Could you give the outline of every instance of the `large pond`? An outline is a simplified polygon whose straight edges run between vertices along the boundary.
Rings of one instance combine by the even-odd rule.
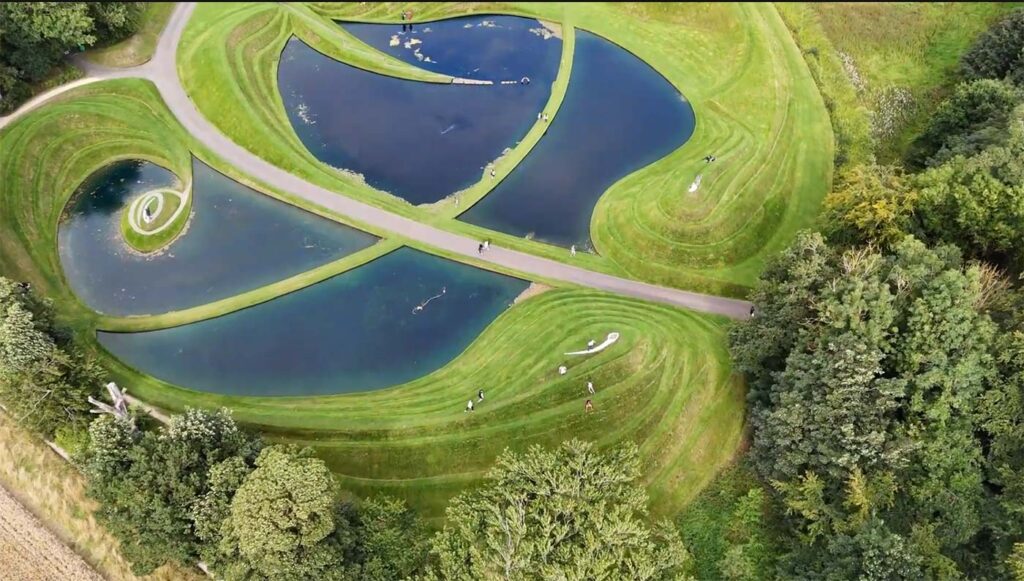
[[[439,368],[454,358],[528,286],[527,282],[408,249],[402,248],[370,263],[294,293],[221,317],[170,329],[137,333],[99,333],[99,340],[109,351],[138,370],[177,385],[209,392],[240,395],[305,395],[342,393],[378,389],[412,380]]]
[[[668,81],[643,61],[615,44],[587,32],[577,30],[573,67],[567,94],[548,132],[516,169],[479,203],[462,215],[459,219],[491,229],[565,246],[590,244],[589,227],[593,209],[601,195],[620,178],[663,157],[683,144],[692,134],[695,120],[691,106]]]
[[[292,276],[372,245],[377,238],[299,209],[259,193],[219,173],[197,160],[193,164],[193,215],[184,234],[158,255],[142,256],[127,249],[119,227],[124,207],[136,196],[158,187],[176,185],[174,174],[149,162],[121,161],[96,172],[75,192],[59,231],[59,251],[66,278],[81,301],[99,312],[118,316],[161,313],[194,306],[221,299]]]
[[[278,84],[289,119],[301,141],[317,158],[334,167],[360,173],[369,185],[417,204],[434,202],[479,181],[486,167],[525,136],[550,96],[551,85],[557,75],[562,46],[559,38],[550,36],[538,21],[524,17],[465,17],[419,26],[403,33],[401,25],[348,24],[345,28],[374,47],[419,66],[450,75],[498,82],[489,86],[426,83],[398,79],[358,69],[322,55],[295,37],[284,48],[278,71]],[[529,84],[518,83],[524,77],[531,79]],[[512,84],[499,84],[503,80],[518,81]]]

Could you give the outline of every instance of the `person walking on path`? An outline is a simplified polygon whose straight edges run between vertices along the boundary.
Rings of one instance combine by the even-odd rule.
[[[482,254],[484,250],[484,244],[482,241],[478,246],[478,254]]]
[[[481,388],[479,391],[478,389],[478,401],[481,402],[484,400],[484,392]]]
[[[587,388],[588,392],[591,396],[595,394],[595,390],[594,386],[592,382],[588,381],[587,384]]]
[[[469,401],[468,399],[466,410],[465,408],[464,413],[467,412],[473,412],[474,410],[474,403],[472,399],[470,399]]]
[[[575,245],[571,245],[570,251],[570,255],[573,257],[577,256],[576,255],[576,247]]]
[[[489,250],[490,241],[488,240],[484,240],[483,243],[483,250],[485,251]]]
[[[592,411],[593,411],[593,407],[594,407],[591,399],[587,399],[585,405],[585,412],[588,413]]]

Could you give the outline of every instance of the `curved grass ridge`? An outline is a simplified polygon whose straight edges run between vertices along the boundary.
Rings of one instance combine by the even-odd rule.
[[[698,493],[733,456],[740,442],[744,415],[744,389],[731,371],[724,343],[724,320],[591,291],[555,289],[534,297],[505,312],[456,359],[435,373],[395,388],[357,394],[323,397],[238,397],[194,392],[142,377],[122,363],[115,368],[115,378],[146,401],[174,410],[187,405],[230,406],[238,420],[263,430],[271,440],[314,446],[346,488],[362,495],[386,493],[402,497],[429,516],[440,517],[449,497],[478,481],[505,447],[521,450],[533,444],[553,445],[571,435],[609,445],[632,440],[640,445],[645,475],[656,513],[671,515]],[[598,355],[568,357],[562,355],[612,331],[623,333],[619,342]],[[485,390],[485,399],[471,415],[462,411],[466,401],[479,389]],[[588,396],[594,400],[595,412],[587,415],[582,407]],[[595,382],[597,396],[586,395],[587,380]],[[570,373],[559,377],[556,366],[567,363]]]
[[[74,297],[63,278],[57,248],[58,223],[70,198],[87,176],[112,162],[125,159],[143,159],[165,167],[180,176],[191,176],[191,155],[188,148],[188,137],[163,105],[155,87],[140,81],[118,80],[88,85],[74,90],[9,125],[0,135],[0,204],[4,209],[0,216],[0,269],[5,275],[31,281],[41,293],[56,299],[65,314],[73,312],[75,321],[92,319],[91,311]]]
[[[600,256],[576,258],[587,268],[661,284],[742,297],[755,280],[767,256],[784,246],[796,231],[811,224],[832,181],[833,138],[827,112],[800,53],[772,5],[636,5],[507,3],[455,4],[312,3],[303,18],[285,18],[286,9],[198,8],[189,25],[180,51],[182,76],[199,108],[234,140],[270,161],[316,183],[373,204],[471,236],[493,238],[496,244],[566,261],[564,250],[456,222],[450,209],[430,216],[358,183],[343,184],[339,176],[316,166],[291,131],[273,81],[280,48],[291,34],[299,34],[319,17],[372,22],[396,22],[401,9],[412,8],[417,22],[471,14],[504,13],[568,23],[609,39],[648,62],[688,98],[698,118],[693,137],[675,153],[615,183],[598,203],[591,221],[592,238]],[[239,121],[247,112],[226,110],[243,100],[274,103],[259,112],[258,123]],[[690,195],[685,189],[700,172],[704,174],[700,190]],[[227,100],[211,79],[225,80],[234,97]],[[700,159],[710,153],[719,159],[707,168]]]

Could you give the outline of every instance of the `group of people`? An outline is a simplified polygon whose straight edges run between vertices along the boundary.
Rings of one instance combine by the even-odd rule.
[[[537,120],[541,120],[545,123],[549,121],[549,115],[545,112],[539,112],[537,116]]]
[[[413,25],[411,21],[413,17],[413,13],[412,10],[406,10],[401,13],[401,20],[403,21],[402,28],[403,32],[406,31],[413,31]]]
[[[483,252],[489,249],[490,242],[489,240],[485,240],[481,242],[480,242],[478,246],[478,254],[483,254]]]
[[[592,396],[596,395],[596,390],[592,381],[587,381],[586,386],[588,395]],[[585,402],[585,412],[589,413],[589,412],[593,411],[594,407],[592,399],[587,398]],[[564,365],[560,365],[558,368],[559,375],[565,375],[569,369]],[[596,341],[592,340],[588,344],[588,348],[593,347],[596,343]]]
[[[708,155],[703,158],[703,159],[706,163],[710,163],[716,161],[716,157],[712,155]]]
[[[467,403],[466,410],[465,408],[464,412],[471,412],[475,411],[474,399],[470,398]],[[477,403],[484,401],[484,392],[481,388],[477,393],[478,400],[477,398]]]

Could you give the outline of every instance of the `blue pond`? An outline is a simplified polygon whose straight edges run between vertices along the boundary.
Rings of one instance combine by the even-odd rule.
[[[59,252],[64,273],[72,289],[85,304],[102,313],[121,316],[161,313],[190,307],[221,299],[292,276],[374,244],[376,237],[301,210],[254,191],[196,160],[193,164],[193,215],[185,233],[158,255],[142,256],[126,249],[120,230],[121,212],[133,197],[156,187],[175,185],[174,174],[150,162],[124,161],[111,164],[92,175],[74,195],[59,229]]]
[[[528,286],[527,282],[405,248],[306,289],[218,318],[170,329],[137,333],[99,333],[99,340],[110,352],[139,370],[177,385],[203,391],[241,395],[310,395],[343,393],[378,389],[412,380],[439,368],[455,357]],[[414,312],[415,307],[426,303],[422,310]]]
[[[422,67],[454,76],[499,81],[530,77],[530,84],[475,86],[426,83],[398,79],[361,70],[322,55],[295,37],[284,48],[278,72],[279,87],[289,119],[299,138],[314,156],[331,166],[362,174],[368,184],[417,204],[434,202],[478,182],[485,167],[522,139],[549,98],[561,56],[561,39],[544,37],[539,21],[514,17],[469,17],[417,26],[413,32],[402,32],[400,25],[348,24],[345,28],[374,47]],[[393,36],[399,44],[391,46]]]
[[[548,132],[517,168],[479,203],[463,214],[461,220],[518,236],[530,236],[541,241],[564,246],[573,244],[586,246],[590,243],[589,228],[593,209],[601,195],[619,179],[663,157],[683,144],[692,134],[695,121],[691,106],[668,81],[643,61],[617,45],[584,31],[577,31],[573,67],[567,94]]]

